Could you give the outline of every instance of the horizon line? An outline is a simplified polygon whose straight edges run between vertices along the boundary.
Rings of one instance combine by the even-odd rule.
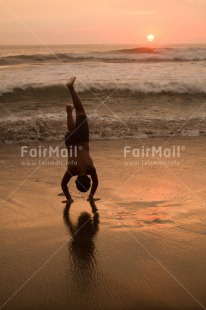
[[[150,45],[155,47],[155,45],[159,45],[159,43],[151,42],[141,42],[137,43],[137,42],[135,43],[53,43],[43,44],[25,43],[10,43],[4,44],[0,43],[0,46],[29,46],[27,45],[34,46],[39,46],[60,45],[137,45],[141,44]],[[206,44],[206,40],[205,42],[169,42],[162,45],[176,44],[178,45],[185,44]]]

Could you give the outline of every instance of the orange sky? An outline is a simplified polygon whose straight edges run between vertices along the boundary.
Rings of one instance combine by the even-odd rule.
[[[113,44],[120,43],[146,43],[146,36],[150,33],[154,34],[156,38],[155,43],[169,43],[173,42],[182,43],[206,43],[206,0],[72,0],[0,0],[0,44],[42,44],[70,44],[74,43],[83,44],[92,43],[96,44],[103,43],[109,43]]]

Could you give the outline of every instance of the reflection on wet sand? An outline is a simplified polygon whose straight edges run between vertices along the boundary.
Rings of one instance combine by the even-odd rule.
[[[88,287],[88,285],[94,285],[92,283],[97,273],[97,257],[98,253],[95,247],[95,237],[99,229],[99,215],[96,206],[94,202],[89,202],[92,208],[93,216],[87,212],[83,212],[80,214],[76,223],[73,222],[70,217],[70,206],[72,205],[67,204],[64,210],[64,220],[70,234],[72,238],[68,245],[69,253],[70,274],[75,283],[81,290]]]
[[[133,229],[139,228],[148,230],[149,229],[154,229],[151,227],[155,225],[155,226],[159,228],[172,227],[175,225],[175,220],[178,215],[178,211],[177,207],[180,206],[180,203],[172,203],[166,200],[158,201],[127,201],[127,208],[125,208],[125,202],[119,201],[116,205],[116,210],[115,208],[116,216],[116,222],[112,228],[118,229],[122,230],[122,226]],[[113,208],[114,210],[114,203]],[[119,225],[116,224],[119,223]]]

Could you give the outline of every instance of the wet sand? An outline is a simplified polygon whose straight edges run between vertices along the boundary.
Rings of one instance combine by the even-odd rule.
[[[22,166],[20,155],[20,145],[0,145],[1,182],[1,221],[0,225],[1,235],[1,250],[0,255],[1,277],[0,309],[140,309],[205,309],[206,305],[205,289],[206,263],[206,232],[205,227],[206,177],[205,155],[206,149],[206,138],[180,138],[170,140],[165,146],[181,145],[181,157],[164,162],[157,158],[143,159],[143,163],[136,158],[129,157],[125,159],[123,151],[126,145],[132,148],[143,148],[141,142],[136,140],[98,141],[91,141],[91,152],[98,172],[100,183],[96,196],[102,199],[96,203],[99,212],[92,212],[91,206],[86,200],[87,194],[78,194],[72,181],[71,190],[74,202],[69,209],[61,202],[65,198],[57,195],[61,193],[60,183],[65,167],[58,165]],[[165,142],[161,139],[147,139],[142,140],[148,147],[154,145],[159,146]],[[59,142],[41,143],[46,146],[57,146]],[[37,143],[29,144],[33,148]]]

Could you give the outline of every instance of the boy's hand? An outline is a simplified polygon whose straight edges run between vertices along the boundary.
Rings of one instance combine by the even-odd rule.
[[[66,203],[70,204],[74,202],[74,201],[71,197],[66,200],[62,201],[62,203]]]
[[[91,202],[100,200],[100,198],[94,198],[92,194],[90,194],[87,200],[87,201],[91,201]]]
[[[94,201],[94,198],[92,194],[90,194],[87,200],[88,201]]]

